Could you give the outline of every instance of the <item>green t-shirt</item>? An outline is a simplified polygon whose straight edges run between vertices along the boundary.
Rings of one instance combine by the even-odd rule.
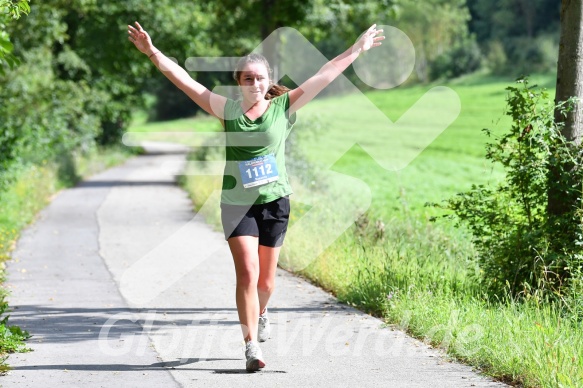
[[[240,102],[228,99],[225,106],[225,113],[224,124],[226,135],[226,162],[223,180],[221,202],[226,204],[239,205],[264,204],[278,199],[292,193],[285,167],[285,141],[295,121],[295,114],[288,118],[289,102],[289,97],[286,93],[272,99],[268,108],[263,115],[254,120],[250,120],[241,109]]]

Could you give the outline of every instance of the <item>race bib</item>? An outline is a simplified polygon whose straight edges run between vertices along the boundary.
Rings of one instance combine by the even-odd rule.
[[[262,185],[279,180],[276,162],[274,155],[266,155],[264,156],[259,156],[250,160],[238,162],[241,175],[243,187],[248,188]]]

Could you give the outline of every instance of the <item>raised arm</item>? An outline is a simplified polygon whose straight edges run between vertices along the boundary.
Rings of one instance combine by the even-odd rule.
[[[135,45],[138,50],[147,55],[160,71],[176,86],[185,93],[198,105],[209,114],[218,118],[222,121],[224,117],[224,109],[227,99],[223,96],[213,93],[204,86],[193,79],[183,68],[167,57],[159,50],[154,46],[149,35],[141,26],[138,22],[135,22],[135,27],[128,25],[128,39]]]
[[[381,45],[380,41],[384,39],[384,36],[376,36],[384,31],[382,30],[377,30],[375,23],[366,31],[356,43],[344,52],[327,63],[313,76],[307,80],[295,89],[289,91],[290,105],[290,115],[305,105],[342,73],[350,64],[356,60],[360,53]]]

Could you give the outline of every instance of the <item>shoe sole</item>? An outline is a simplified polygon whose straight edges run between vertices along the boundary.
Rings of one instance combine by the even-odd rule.
[[[246,370],[249,372],[254,372],[260,370],[260,369],[265,367],[265,363],[261,360],[257,359],[253,359],[250,364],[248,363],[246,367]]]

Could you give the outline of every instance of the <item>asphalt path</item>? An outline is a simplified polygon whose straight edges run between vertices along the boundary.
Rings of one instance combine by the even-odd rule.
[[[221,234],[205,223],[204,217],[194,213],[188,195],[174,183],[185,160],[185,149],[179,146],[159,143],[146,145],[147,153],[86,180],[73,188],[61,191],[22,234],[8,266],[8,278],[5,284],[11,293],[8,300],[12,309],[10,321],[33,334],[27,342],[33,352],[13,354],[7,359],[13,370],[0,378],[2,387],[256,387],[260,386],[307,387],[351,386],[364,387],[489,387],[505,386],[473,371],[471,367],[447,361],[442,353],[392,327],[385,327],[382,321],[339,303],[332,295],[278,268],[275,292],[270,303],[270,316],[273,327],[271,338],[261,345],[267,366],[259,373],[246,373],[242,338],[235,305],[235,273],[228,247]]]

